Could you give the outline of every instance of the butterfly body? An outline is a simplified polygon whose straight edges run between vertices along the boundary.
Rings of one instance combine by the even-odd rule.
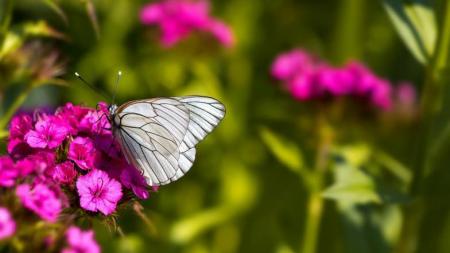
[[[163,185],[177,180],[189,171],[194,161],[196,152],[195,146],[200,141],[221,121],[225,114],[225,108],[222,103],[210,97],[196,96],[187,96],[183,97],[155,98],[128,102],[118,107],[112,104],[109,108],[109,112],[115,138],[120,144],[123,152],[129,163],[141,171],[150,186]]]

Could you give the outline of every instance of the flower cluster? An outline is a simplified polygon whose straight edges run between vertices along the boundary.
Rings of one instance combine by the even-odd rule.
[[[331,66],[327,63],[320,60],[300,49],[296,49],[279,55],[275,60],[272,66],[271,71],[272,76],[283,83],[287,90],[297,99],[303,101],[328,97],[349,96],[359,98],[377,108],[384,110],[391,109],[398,93],[399,102],[411,103],[415,98],[414,88],[410,84],[404,83],[399,87],[399,91],[395,91],[393,85],[388,81],[377,76],[369,69],[359,62],[351,62],[340,68]]]
[[[100,253],[100,247],[94,239],[94,233],[92,230],[86,231],[82,231],[79,227],[72,226],[67,230],[66,234],[67,242],[69,247],[64,249],[61,253],[81,253],[79,252],[88,253]]]
[[[58,223],[68,217],[72,220],[80,215],[95,216],[99,214],[108,216],[117,210],[118,205],[126,203],[134,197],[145,199],[149,197],[147,185],[143,176],[138,170],[128,164],[112,134],[110,124],[107,117],[107,108],[104,103],[100,103],[97,109],[73,105],[69,103],[59,108],[53,113],[37,112],[32,115],[23,113],[14,117],[10,124],[10,135],[7,147],[8,155],[0,156],[0,190],[7,193],[0,196],[0,202],[6,207],[0,207],[0,239],[7,238],[14,234],[17,226],[13,219],[15,214],[7,211],[21,209],[35,214],[33,219],[37,221],[43,220],[49,223]],[[72,228],[67,231],[69,246],[64,252],[99,252],[98,246],[92,238],[93,234],[89,232],[85,233],[76,228]],[[84,238],[85,245],[78,245],[74,238]],[[20,223],[16,229],[20,230]],[[90,250],[82,248],[87,246]]]
[[[146,5],[142,9],[140,15],[141,22],[146,25],[158,25],[162,33],[161,42],[163,46],[170,47],[174,45],[184,38],[188,37],[191,33],[196,31],[206,33],[211,35],[215,38],[222,44],[227,47],[231,47],[234,43],[234,37],[229,27],[224,23],[216,19],[209,16],[209,2],[206,0],[193,1],[187,0],[163,0],[163,1]]]

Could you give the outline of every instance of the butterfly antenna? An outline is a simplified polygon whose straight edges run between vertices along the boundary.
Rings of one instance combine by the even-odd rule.
[[[111,97],[111,96],[107,94],[103,91],[99,89],[93,85],[89,83],[82,77],[81,76],[78,72],[74,72],[75,76],[79,79],[90,88],[94,91],[102,96],[106,99],[110,99]]]
[[[114,104],[116,96],[118,90],[119,82],[121,78],[122,74],[122,71],[119,70],[118,72],[115,86],[114,91],[112,98],[112,100],[111,104]]]

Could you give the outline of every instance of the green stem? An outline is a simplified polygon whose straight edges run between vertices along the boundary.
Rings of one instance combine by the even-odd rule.
[[[418,238],[422,219],[425,209],[424,198],[419,194],[423,192],[423,180],[425,175],[429,173],[428,162],[429,151],[428,147],[430,142],[434,122],[436,117],[441,110],[442,98],[442,86],[440,82],[442,69],[447,65],[450,42],[450,0],[445,0],[443,4],[443,16],[438,35],[433,55],[429,64],[426,70],[426,76],[421,99],[421,109],[422,117],[419,129],[419,138],[417,142],[416,159],[413,170],[413,179],[410,188],[410,193],[415,199],[411,204],[405,207],[404,212],[404,222],[400,238],[395,252],[404,253],[414,252],[417,250]]]
[[[418,151],[418,161],[416,164],[415,172],[411,188],[411,193],[415,194],[419,192],[421,187],[420,185],[425,171],[426,173],[426,163],[428,152],[428,146],[433,123],[437,115],[441,110],[442,102],[443,98],[442,94],[441,73],[442,69],[446,67],[450,44],[450,0],[445,0],[444,3],[443,18],[440,27],[433,56],[429,65],[427,68],[421,103],[422,120],[420,129],[422,134],[419,140]]]
[[[0,120],[0,130],[5,130],[11,118],[25,101],[28,95],[32,88],[32,84],[31,86],[22,91],[19,95],[14,101],[13,103],[7,110]]]
[[[11,22],[13,9],[14,4],[14,0],[3,0],[2,3],[3,4],[2,9],[4,10],[2,14],[1,12],[0,23],[0,50],[3,46],[3,42],[6,37]]]
[[[311,184],[308,185],[309,189],[309,199],[307,205],[307,214],[305,228],[301,242],[300,251],[302,253],[315,253],[317,250],[317,243],[320,233],[320,227],[323,211],[323,207],[324,203],[321,194],[328,161],[329,151],[331,146],[332,138],[324,116],[323,112],[319,111],[317,118],[317,124],[319,144],[317,151],[315,164],[313,173],[311,175]]]
[[[439,35],[436,46],[436,52],[433,64],[435,69],[439,70],[445,68],[447,64],[449,52],[450,42],[450,0],[446,0],[443,4],[444,13]]]
[[[315,253],[317,250],[317,243],[320,230],[320,226],[323,209],[323,199],[320,192],[315,192],[310,194],[308,202],[307,219],[306,221],[304,237],[302,241],[301,249],[300,253]]]
[[[338,8],[338,12],[334,34],[333,45],[334,59],[336,63],[340,64],[346,61],[350,58],[360,58],[362,51],[362,44],[361,33],[364,27],[365,10],[366,2],[365,0],[342,0]]]

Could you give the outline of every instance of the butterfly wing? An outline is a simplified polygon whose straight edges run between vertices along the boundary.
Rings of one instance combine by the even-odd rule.
[[[195,158],[195,145],[207,135],[218,124],[225,114],[225,108],[221,103],[212,98],[196,96],[189,96],[185,97],[161,98],[130,102],[119,107],[114,119],[115,126],[114,133],[121,145],[127,160],[142,171],[149,185],[164,185],[176,180],[183,176],[191,167]]]
[[[225,115],[225,108],[222,103],[210,97],[198,96],[186,96],[182,97],[172,97],[181,102],[189,111],[189,121],[187,131],[180,148],[181,158],[180,156],[179,165],[180,169],[176,174],[173,180],[177,180],[189,171],[195,159],[196,150],[195,145],[200,141],[204,139],[208,133],[209,133],[218,125]]]

